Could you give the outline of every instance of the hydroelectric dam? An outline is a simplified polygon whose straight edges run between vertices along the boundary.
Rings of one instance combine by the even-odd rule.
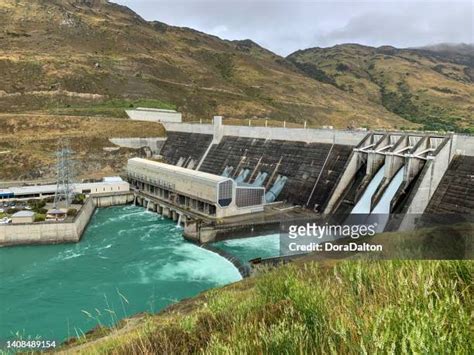
[[[134,190],[136,203],[174,220],[184,226],[182,235],[201,244],[229,238],[236,234],[261,235],[263,231],[276,231],[280,222],[301,218],[316,218],[323,215],[382,214],[388,217],[379,231],[383,231],[391,215],[397,215],[397,230],[409,230],[415,227],[413,215],[454,213],[460,215],[472,215],[474,208],[474,136],[425,132],[402,132],[238,126],[223,124],[221,116],[215,116],[212,124],[184,123],[163,123],[167,131],[167,139],[127,141],[128,146],[141,143],[150,146],[157,163],[143,159],[130,159],[127,169],[127,177]]]

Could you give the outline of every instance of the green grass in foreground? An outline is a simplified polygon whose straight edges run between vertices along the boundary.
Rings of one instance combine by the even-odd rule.
[[[113,99],[101,102],[92,102],[81,104],[56,107],[51,107],[49,111],[53,114],[79,116],[103,116],[123,118],[127,117],[125,110],[140,107],[167,109],[176,109],[175,105],[163,102],[153,99],[127,100],[125,99]]]
[[[474,263],[467,261],[342,261],[333,266],[312,263],[284,266],[224,288],[207,292],[183,307],[171,310],[160,315],[146,317],[132,330],[111,335],[107,340],[98,342],[82,350],[88,352],[139,353],[143,354],[160,353],[176,354],[195,353],[226,354],[245,353],[249,354],[266,353],[276,354],[313,353],[353,354],[366,353],[470,354],[474,353],[472,319],[473,306],[472,287]]]

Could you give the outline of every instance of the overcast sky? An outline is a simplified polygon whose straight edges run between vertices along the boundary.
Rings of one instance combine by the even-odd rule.
[[[474,43],[474,1],[378,0],[359,1],[309,0],[155,0],[112,0],[129,7],[148,20],[157,20],[172,25],[189,27],[227,39],[251,39],[263,46],[281,55],[286,55],[300,49],[311,47],[325,47],[348,42],[377,46],[388,44],[398,47],[412,47],[444,42],[457,43]]]

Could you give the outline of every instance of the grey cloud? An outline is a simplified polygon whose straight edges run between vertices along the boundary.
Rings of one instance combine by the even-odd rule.
[[[386,44],[401,47],[419,46],[444,42],[460,42],[469,43],[473,42],[473,3],[454,3],[450,6],[440,3],[430,3],[421,5],[417,4],[388,4],[383,11],[371,11],[351,18],[345,26],[317,37],[317,41],[324,45],[330,45],[343,42],[362,42],[377,46]]]
[[[444,42],[474,42],[473,35],[474,4],[470,1],[423,1],[395,0],[391,1],[375,0],[366,1],[294,0],[273,1],[269,0],[232,0],[228,1],[190,0],[114,0],[119,3],[130,7],[148,20],[158,20],[172,25],[189,27],[227,39],[250,39],[279,54],[286,55],[296,50],[316,46],[330,46],[341,43],[354,42],[375,46],[387,44],[402,47],[416,46]]]

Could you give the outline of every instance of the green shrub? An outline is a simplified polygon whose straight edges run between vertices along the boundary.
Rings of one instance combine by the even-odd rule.
[[[6,213],[10,215],[14,214],[19,211],[19,209],[12,207],[11,207],[7,209],[6,212]]]
[[[309,76],[314,79],[319,81],[333,85],[336,85],[336,81],[323,70],[319,68],[315,65],[311,63],[305,63],[307,62],[301,63],[302,62],[293,61],[294,64],[301,70]]]
[[[40,208],[34,211],[37,213],[42,214],[47,214],[47,211],[49,211],[45,208]]]
[[[216,55],[215,53],[216,66],[220,73],[223,78],[227,80],[232,78],[234,74],[234,72],[235,64],[233,59],[232,54],[226,53],[217,53]]]
[[[28,204],[34,212],[40,213],[40,214],[44,213],[45,209],[44,208],[46,204],[46,202],[45,200],[41,200],[33,199],[28,201]]]
[[[73,208],[69,208],[71,209],[68,209],[67,214],[67,216],[71,217],[75,217],[76,216],[78,212],[77,209]]]
[[[71,202],[74,204],[82,204],[80,205],[84,204],[85,198],[86,200],[86,195],[84,194],[76,194],[74,197],[73,201]]]
[[[35,216],[34,222],[42,222],[46,220],[46,215],[44,214],[36,213]]]
[[[343,72],[351,70],[350,69],[350,67],[346,64],[342,63],[338,63],[336,67],[336,70],[339,71]]]

